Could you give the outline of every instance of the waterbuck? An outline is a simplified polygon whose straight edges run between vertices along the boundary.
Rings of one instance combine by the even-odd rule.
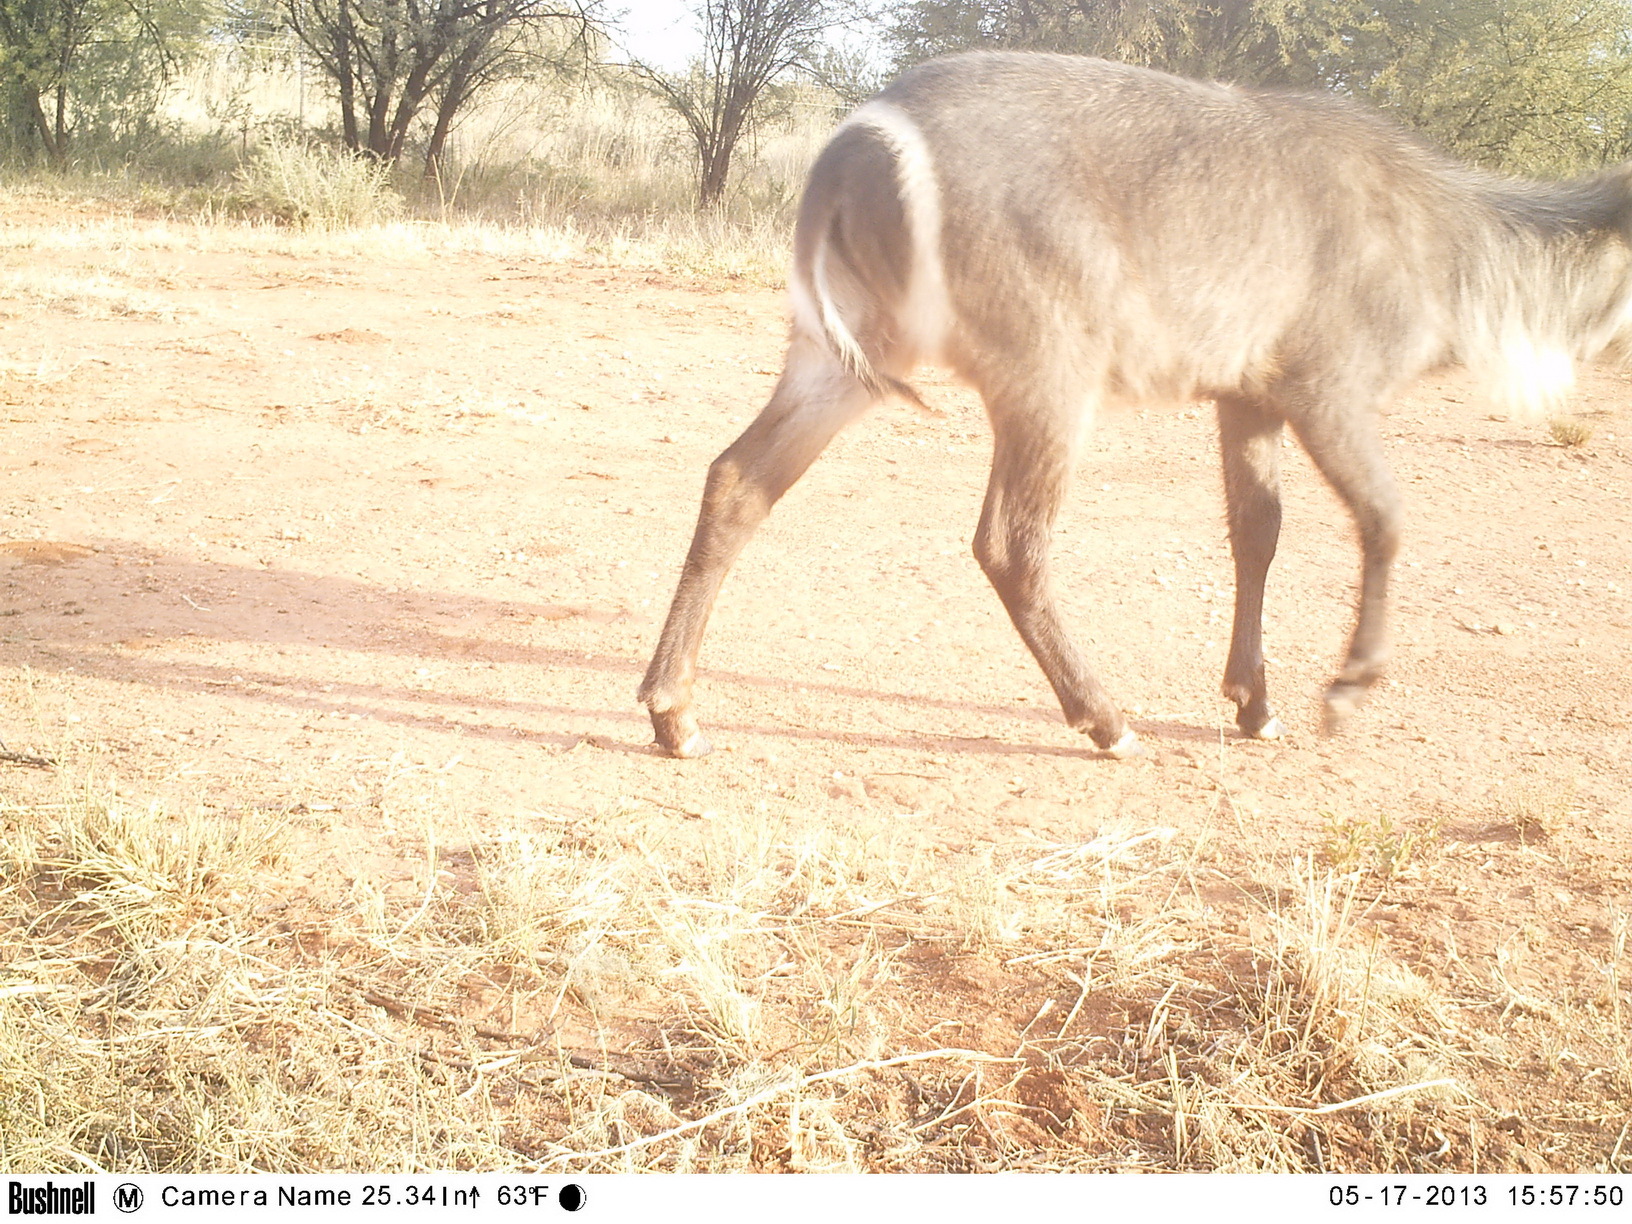
[[[1424,372],[1459,363],[1484,376],[1495,400],[1533,414],[1568,390],[1575,364],[1608,349],[1632,323],[1632,166],[1561,184],[1509,180],[1456,164],[1380,118],[1343,100],[1202,83],[1101,60],[1045,54],[977,53],[934,61],[912,70],[849,116],[814,163],[798,217],[791,280],[793,319],[787,362],[768,405],[709,469],[699,522],[659,644],[640,689],[662,748],[683,758],[710,750],[691,710],[696,661],[709,611],[727,571],[763,517],[841,429],[890,394],[917,400],[905,380],[921,361],[945,365],[982,395],[994,433],[994,461],[973,550],[1073,725],[1114,757],[1141,752],[1139,740],[1065,631],[1050,587],[1050,533],[1082,441],[1101,403],[1215,402],[1237,592],[1224,684],[1242,734],[1269,740],[1283,732],[1267,698],[1261,640],[1262,598],[1281,523],[1278,449],[1287,424],[1355,519],[1362,557],[1358,615],[1345,662],[1325,693],[1328,729],[1337,727],[1380,676],[1385,656],[1387,588],[1400,533],[1399,495],[1379,444],[1378,409]]]

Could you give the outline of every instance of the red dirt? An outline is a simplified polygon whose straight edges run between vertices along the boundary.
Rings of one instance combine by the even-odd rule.
[[[1318,847],[1333,816],[1439,825],[1454,868],[1420,889],[1400,936],[1429,954],[1443,927],[1490,948],[1528,924],[1553,941],[1532,972],[1585,980],[1608,945],[1607,911],[1632,881],[1632,687],[1625,664],[1632,651],[1632,415],[1624,376],[1589,375],[1573,410],[1596,431],[1584,447],[1552,445],[1544,427],[1493,419],[1458,383],[1425,384],[1388,416],[1383,432],[1408,502],[1391,674],[1341,738],[1318,736],[1318,697],[1349,631],[1357,557],[1347,519],[1297,451],[1288,450],[1286,527],[1268,593],[1271,688],[1290,735],[1272,744],[1239,741],[1219,692],[1232,592],[1211,418],[1203,407],[1108,415],[1087,455],[1057,536],[1058,578],[1071,619],[1154,754],[1119,764],[1071,731],[968,551],[990,452],[975,400],[931,377],[921,383],[944,420],[893,405],[840,439],[773,515],[726,585],[704,652],[698,715],[720,751],[693,763],[658,756],[634,692],[671,594],[708,462],[756,411],[775,379],[785,328],[781,295],[753,287],[485,254],[294,255],[154,249],[43,251],[13,246],[0,260],[4,274],[107,275],[148,302],[119,313],[80,301],[4,303],[0,475],[0,736],[14,752],[66,754],[95,747],[120,789],[146,798],[306,810],[315,828],[307,873],[350,878],[388,867],[399,838],[457,842],[504,821],[576,818],[639,838],[682,837],[707,811],[800,809],[842,823],[861,809],[926,822],[945,843],[1077,839],[1111,822],[1174,827],[1256,855]],[[1561,796],[1568,815],[1541,848],[1521,838],[1514,804],[1533,794]],[[52,794],[51,774],[0,762],[0,792],[24,799]]]

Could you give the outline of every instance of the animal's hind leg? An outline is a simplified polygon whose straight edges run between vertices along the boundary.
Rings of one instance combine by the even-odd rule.
[[[1237,724],[1244,736],[1262,739],[1276,739],[1284,730],[1268,704],[1262,645],[1262,610],[1266,577],[1276,551],[1281,523],[1279,450],[1284,420],[1276,411],[1260,403],[1238,398],[1219,398],[1217,409],[1230,541],[1235,565],[1235,610],[1231,645],[1222,686],[1224,695],[1237,704]]]
[[[1019,632],[1054,688],[1069,725],[1088,733],[1099,747],[1120,758],[1142,752],[1139,741],[1068,635],[1059,614],[1051,583],[1049,559],[1051,530],[1069,483],[1078,425],[1062,417],[1045,417],[1035,404],[1021,404],[1014,410],[988,396],[994,431],[993,469],[973,550]]]
[[[1344,665],[1325,693],[1327,732],[1336,731],[1361,703],[1382,673],[1387,654],[1388,590],[1392,565],[1400,543],[1400,501],[1397,486],[1384,458],[1371,405],[1363,401],[1329,401],[1291,418],[1296,432],[1318,469],[1351,511],[1361,540],[1362,568],[1358,615]]]
[[[874,397],[829,354],[807,338],[795,336],[781,377],[769,403],[736,441],[715,460],[709,470],[697,527],[660,640],[639,690],[639,699],[647,705],[658,741],[665,750],[678,757],[697,757],[711,750],[691,711],[697,657],[711,609],[729,568],[777,500],[794,484],[838,432],[869,408]]]

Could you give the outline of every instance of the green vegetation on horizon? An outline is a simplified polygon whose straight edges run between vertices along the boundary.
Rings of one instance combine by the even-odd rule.
[[[1103,55],[1195,76],[1345,93],[1376,105],[1458,155],[1499,170],[1547,176],[1577,173],[1626,158],[1632,150],[1632,0],[1389,0],[1379,5],[1347,0],[1155,0],[1126,5],[1059,0],[895,0],[884,8],[871,61],[830,35],[849,10],[829,0],[708,0],[698,12],[727,37],[745,39],[775,20],[786,43],[773,59],[738,65],[711,34],[713,54],[679,75],[619,64],[596,5],[510,3],[508,25],[459,34],[447,55],[421,64],[404,47],[380,0],[345,0],[391,62],[329,61],[313,54],[306,0],[232,0],[0,0],[0,164],[28,176],[43,168],[84,181],[142,182],[168,208],[310,220],[301,202],[275,199],[267,183],[290,169],[289,145],[338,168],[331,149],[390,164],[379,213],[454,214],[525,223],[544,217],[612,216],[634,228],[706,204],[755,223],[784,223],[806,163],[785,157],[794,145],[808,158],[829,126],[876,80],[930,56],[971,48],[1018,47]],[[587,145],[570,137],[585,112],[618,112],[629,124]]]

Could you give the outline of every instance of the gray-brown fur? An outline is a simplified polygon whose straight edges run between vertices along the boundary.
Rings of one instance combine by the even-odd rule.
[[[1209,397],[1218,409],[1229,526],[1237,573],[1237,610],[1223,688],[1246,735],[1275,735],[1260,647],[1262,591],[1280,527],[1278,446],[1288,424],[1354,516],[1363,555],[1359,613],[1347,657],[1326,695],[1330,722],[1349,713],[1379,676],[1386,651],[1387,584],[1400,533],[1398,495],[1378,442],[1376,411],[1424,371],[1460,363],[1487,377],[1494,400],[1534,412],[1566,390],[1573,365],[1621,342],[1632,312],[1632,173],[1624,167],[1565,184],[1500,179],[1451,162],[1370,113],[1334,98],[1288,95],[1193,82],[1142,69],[1076,57],[987,52],[935,61],[906,74],[842,127],[814,166],[798,223],[793,274],[795,320],[786,369],[768,406],[711,468],[699,523],[663,637],[640,690],[662,745],[679,756],[708,750],[690,710],[697,651],[719,582],[759,522],[838,430],[904,383],[920,360],[946,364],[982,394],[995,432],[994,467],[974,551],[1075,726],[1117,754],[1137,749],[1136,739],[1063,628],[1049,584],[1049,534],[1095,407],[1108,400],[1162,403]]]

